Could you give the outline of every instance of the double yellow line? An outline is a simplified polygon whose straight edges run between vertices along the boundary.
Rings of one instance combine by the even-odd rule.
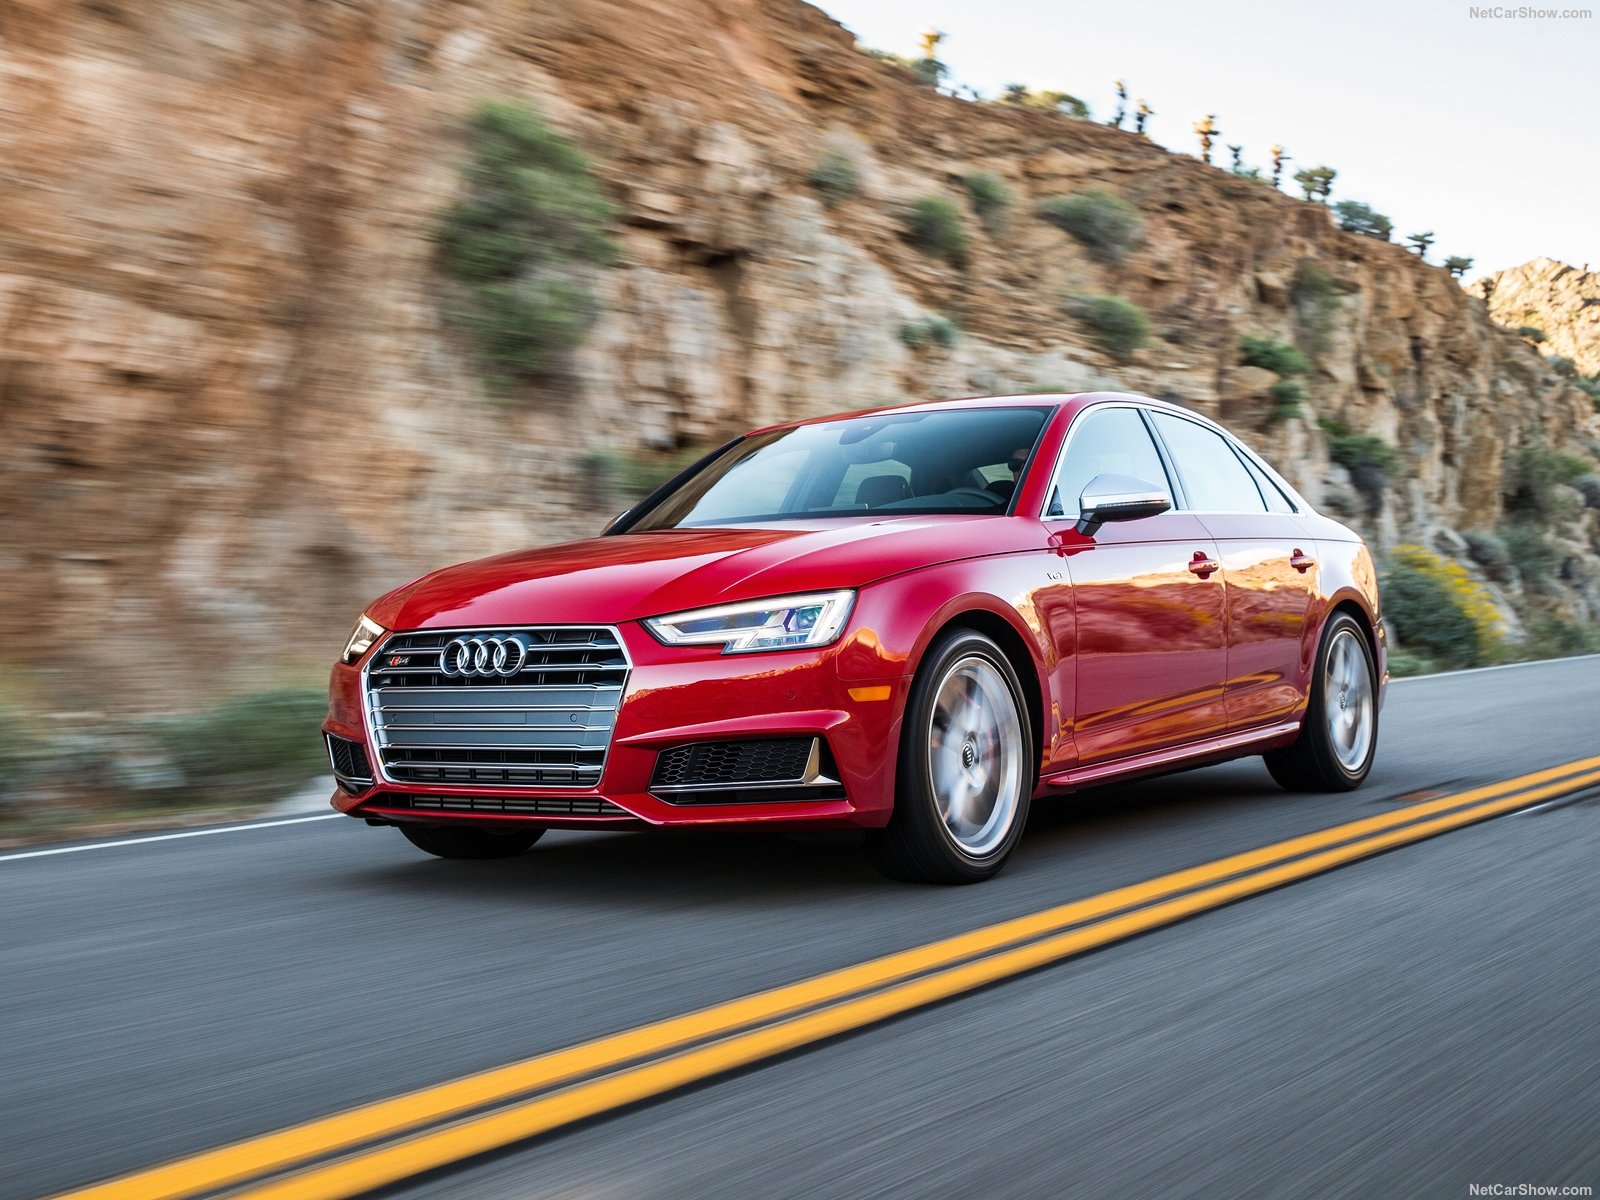
[[[839,1035],[1327,870],[1600,783],[1600,757],[1585,759],[1302,836],[701,1010],[330,1116],[61,1195],[57,1200],[175,1200],[223,1191],[241,1200],[341,1200]]]

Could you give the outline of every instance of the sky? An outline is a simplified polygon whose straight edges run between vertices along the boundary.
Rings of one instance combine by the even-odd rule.
[[[1071,93],[1088,102],[1097,121],[1115,114],[1114,80],[1126,80],[1133,105],[1143,96],[1156,112],[1148,131],[1169,149],[1198,154],[1193,122],[1215,112],[1220,131],[1213,160],[1227,162],[1226,144],[1242,143],[1246,165],[1265,165],[1275,141],[1292,156],[1284,181],[1299,167],[1326,165],[1338,170],[1331,199],[1359,199],[1394,219],[1396,241],[1418,230],[1436,233],[1430,261],[1457,254],[1475,259],[1471,277],[1544,256],[1600,271],[1600,0],[1536,0],[1540,6],[1591,5],[1589,19],[1473,18],[1466,0],[1349,0],[1336,6],[1260,0],[1139,0],[1133,3],[1031,0],[812,0],[872,48],[917,56],[919,32],[931,26],[947,33],[938,53],[956,82],[996,96],[1008,82]],[[1498,0],[1477,7],[1495,12]]]

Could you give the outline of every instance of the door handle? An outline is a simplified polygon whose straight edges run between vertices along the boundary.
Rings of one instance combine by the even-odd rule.
[[[1195,551],[1191,560],[1188,564],[1188,570],[1202,579],[1206,579],[1220,568],[1217,560],[1209,557],[1202,551]]]
[[[1290,559],[1290,565],[1295,569],[1303,574],[1316,564],[1316,560],[1312,557],[1307,555],[1300,549],[1296,547]]]

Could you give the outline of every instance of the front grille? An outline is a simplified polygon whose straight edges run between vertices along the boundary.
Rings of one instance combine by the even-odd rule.
[[[599,782],[630,666],[616,630],[604,627],[530,627],[517,629],[424,631],[392,634],[374,653],[367,668],[366,695],[375,743],[385,775],[398,782],[543,787],[593,787]],[[440,654],[450,641],[460,637],[518,638],[525,648],[520,669],[508,677],[447,675],[440,670]]]
[[[599,797],[492,797],[383,794],[372,803],[374,808],[455,813],[496,813],[520,815],[629,817],[630,813],[609,801]]]
[[[815,738],[791,738],[696,743],[668,749],[658,756],[651,784],[652,788],[685,788],[711,785],[797,783],[804,778]]]
[[[362,791],[373,782],[372,770],[365,748],[359,743],[327,733],[325,737],[331,765],[337,782],[342,789],[352,794]]]

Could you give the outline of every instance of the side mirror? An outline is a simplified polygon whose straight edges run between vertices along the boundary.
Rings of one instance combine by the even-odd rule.
[[[1171,500],[1165,489],[1142,479],[1125,475],[1101,474],[1090,480],[1080,496],[1080,516],[1075,527],[1077,532],[1086,536],[1094,535],[1104,523],[1137,520],[1157,515],[1171,509]]]

